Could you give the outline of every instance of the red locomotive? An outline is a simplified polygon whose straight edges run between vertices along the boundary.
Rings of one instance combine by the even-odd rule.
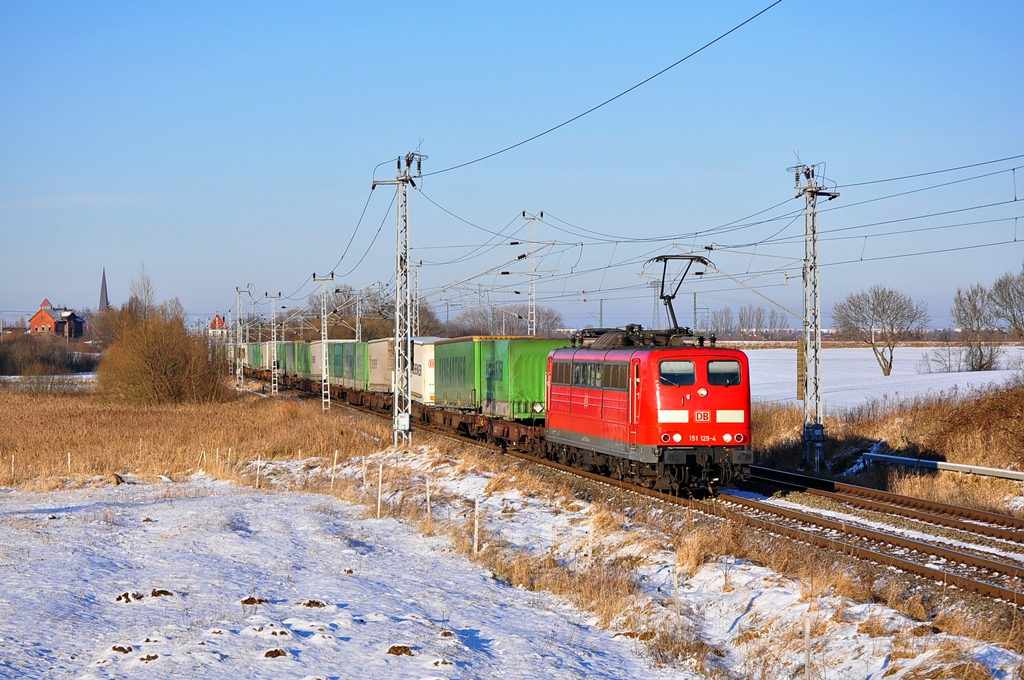
[[[651,488],[678,491],[684,489],[724,485],[746,477],[753,459],[750,449],[750,393],[747,357],[742,351],[706,346],[703,338],[691,338],[664,331],[644,331],[634,326],[622,331],[609,331],[588,347],[557,350],[549,354],[548,367],[546,437],[548,454],[560,462],[602,473]]]

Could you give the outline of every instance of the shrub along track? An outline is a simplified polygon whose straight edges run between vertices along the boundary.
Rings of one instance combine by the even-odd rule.
[[[416,422],[416,429],[474,445],[492,452],[501,452],[522,460],[666,503],[692,509],[752,528],[919,576],[986,597],[1024,607],[1024,568],[1001,563],[927,543],[829,520],[818,516],[734,496],[705,499],[679,497],[571,467],[497,444],[467,438],[458,433]],[[335,400],[339,406],[383,418],[388,417],[378,411]],[[967,512],[981,512],[963,508]],[[766,517],[777,518],[771,522]]]

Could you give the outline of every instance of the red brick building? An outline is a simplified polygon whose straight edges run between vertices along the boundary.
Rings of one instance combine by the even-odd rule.
[[[72,310],[65,308],[54,308],[48,299],[44,299],[40,306],[40,310],[32,317],[29,323],[29,332],[34,335],[51,334],[67,338],[77,338],[82,336],[84,329],[85,321]]]

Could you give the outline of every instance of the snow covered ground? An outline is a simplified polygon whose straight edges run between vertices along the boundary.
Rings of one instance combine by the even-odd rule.
[[[513,587],[455,552],[448,537],[427,537],[395,519],[370,519],[366,508],[323,495],[282,490],[267,492],[216,480],[201,473],[182,481],[108,486],[101,479],[83,487],[35,494],[0,488],[0,677],[5,678],[486,678],[702,678],[693,667],[653,668],[636,633],[621,621],[602,631],[593,617],[548,594]],[[433,450],[414,455],[382,452],[370,460],[423,477],[456,499],[434,505],[437,518],[464,521],[473,501],[479,498],[485,531],[518,548],[580,566],[599,542],[608,556],[643,558],[637,576],[654,625],[671,623],[716,649],[715,663],[734,677],[791,677],[802,670],[804,650],[799,630],[808,616],[815,626],[811,663],[815,678],[894,678],[942,665],[942,655],[955,647],[959,659],[980,662],[998,677],[1009,678],[1022,657],[989,644],[920,632],[922,625],[880,605],[854,604],[837,597],[807,598],[800,583],[759,566],[728,558],[708,563],[680,584],[678,610],[673,596],[673,553],[650,545],[667,545],[669,537],[643,536],[643,526],[609,532],[597,529],[589,503],[553,504],[514,489],[488,490],[489,474],[468,471]],[[898,349],[892,377],[883,377],[869,349],[824,350],[823,367],[824,402],[833,411],[852,408],[874,399],[901,399],[928,392],[971,390],[1007,380],[1016,372],[918,374],[919,348]],[[754,399],[795,403],[795,350],[751,350],[751,382]],[[264,463],[265,480],[283,489],[328,473],[322,460]],[[360,478],[362,459],[340,466],[340,477]]]
[[[1008,367],[998,371],[949,373],[918,373],[918,366],[926,349],[918,347],[897,347],[895,353],[891,376],[884,376],[870,348],[824,349],[822,353],[822,389],[825,408],[832,412],[848,410],[874,400],[898,400],[924,394],[956,391],[960,394],[1002,383],[1021,373]],[[771,401],[796,404],[796,349],[758,349],[746,351],[750,361],[752,399],[756,401]],[[1017,349],[1009,349],[1002,358],[1002,366],[1019,366],[1024,353]]]
[[[39,493],[0,490],[0,678],[154,678],[702,678],[692,667],[654,669],[634,631],[621,621],[602,631],[593,617],[548,594],[515,588],[455,552],[448,537],[427,537],[395,519],[369,519],[367,508],[324,495],[291,491],[260,491],[199,475],[178,482],[90,487]],[[510,486],[487,490],[493,475],[464,469],[458,461],[427,449],[406,455],[384,452],[370,458],[370,471],[378,461],[417,480],[429,471],[435,493],[449,496],[433,508],[438,520],[466,521],[477,498],[486,535],[497,536],[518,548],[580,565],[599,542],[608,556],[643,557],[637,576],[653,622],[677,626],[717,650],[712,659],[734,677],[789,677],[803,670],[802,621],[809,616],[815,629],[812,666],[816,678],[898,678],[928,666],[950,644],[1005,678],[1021,657],[989,644],[929,634],[918,638],[921,625],[879,605],[859,605],[835,597],[809,598],[800,583],[759,566],[728,558],[706,564],[679,584],[679,609],[672,597],[674,554],[640,525],[601,531],[595,527],[592,506],[581,501],[551,503]],[[264,484],[285,488],[329,473],[321,460],[263,463]],[[363,469],[361,459],[340,467],[339,476],[359,480]]]
[[[638,677],[649,674],[632,641],[595,628],[553,597],[509,587],[466,560],[454,556],[444,539],[422,537],[395,520],[362,520],[363,509],[323,496],[294,493],[266,493],[198,477],[184,483],[109,487],[36,494],[5,493],[0,508],[5,537],[0,552],[0,676],[11,678],[186,678],[197,677],[254,678],[583,678]],[[408,648],[411,655],[387,653],[395,645]],[[257,605],[241,604],[248,597],[266,601]]]

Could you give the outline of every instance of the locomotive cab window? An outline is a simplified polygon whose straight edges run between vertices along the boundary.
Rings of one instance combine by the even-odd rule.
[[[737,385],[741,383],[741,370],[739,361],[730,360],[724,361],[708,361],[708,383],[711,385],[724,386]]]
[[[695,384],[695,366],[693,361],[683,360],[677,360],[675,361],[663,361],[659,364],[660,382],[662,385],[673,386],[687,386]]]

